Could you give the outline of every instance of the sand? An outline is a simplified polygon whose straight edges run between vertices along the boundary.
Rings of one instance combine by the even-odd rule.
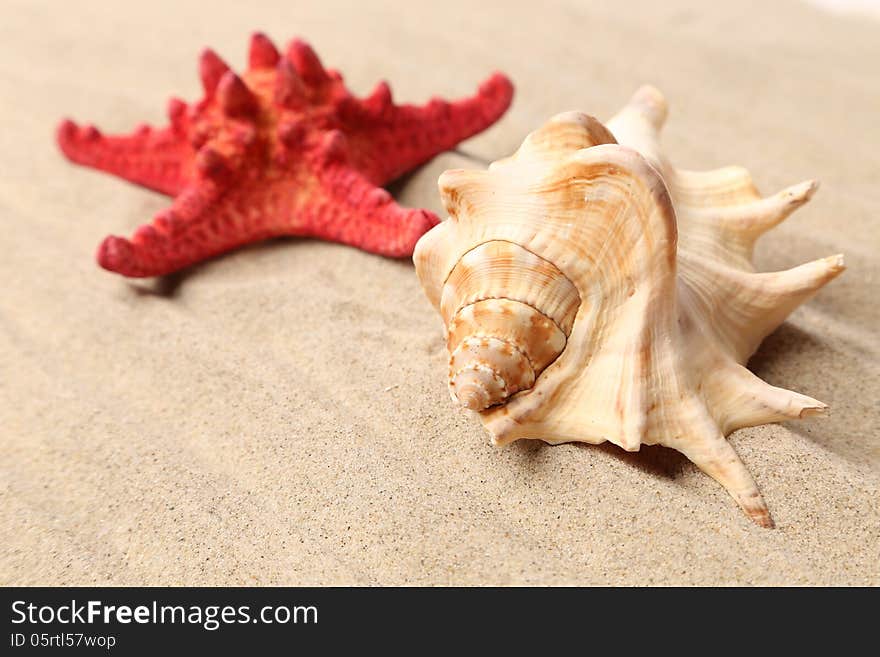
[[[521,3],[371,3],[359,10],[339,2],[215,3],[62,3],[7,1],[0,33],[0,208],[3,229],[0,235],[0,584],[880,584],[880,375],[878,226],[880,21],[833,15],[801,3],[713,3],[709,6],[643,2],[621,10],[620,3]],[[513,108],[494,128],[431,162],[392,190],[403,202],[440,211],[435,179],[446,167],[477,166],[513,151],[527,132],[558,111],[578,108],[606,118],[644,81],[662,88],[672,107],[664,141],[674,162],[688,169],[747,164],[765,194],[812,176],[823,182],[814,201],[764,238],[756,256],[760,269],[777,270],[832,253],[845,252],[849,269],[767,340],[750,366],[769,382],[803,392],[833,405],[832,418],[741,430],[730,438],[756,477],[779,527],[771,532],[752,525],[717,484],[676,453],[658,447],[627,455],[617,448],[527,443],[492,448],[476,419],[454,409],[446,391],[441,323],[421,292],[411,265],[324,243],[290,238],[246,249],[163,280],[130,282],[97,268],[92,253],[105,234],[126,234],[168,203],[166,198],[105,175],[68,164],[53,145],[54,125],[65,115],[114,131],[130,130],[139,121],[162,122],[167,97],[197,98],[196,53],[208,43],[241,68],[250,30],[260,28],[279,41],[303,34],[360,94],[387,77],[399,100],[422,102],[432,95],[463,96],[496,67],[509,73],[519,87]]]

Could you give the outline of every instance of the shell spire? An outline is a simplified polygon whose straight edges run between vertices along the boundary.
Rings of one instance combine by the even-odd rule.
[[[668,114],[666,101],[656,88],[645,86],[606,125],[578,111],[558,115],[527,137],[515,155],[493,163],[487,171],[447,171],[438,182],[449,219],[422,236],[413,259],[425,293],[443,317],[450,354],[449,383],[454,400],[476,411],[495,444],[505,444],[521,438],[541,439],[554,444],[575,441],[598,444],[607,441],[633,452],[650,443],[675,448],[723,485],[754,522],[772,528],[773,521],[753,479],[725,436],[744,426],[823,414],[828,406],[810,397],[765,384],[744,366],[763,339],[845,267],[839,254],[781,272],[757,273],[750,259],[756,239],[810,199],[818,184],[809,180],[762,199],[746,170],[736,166],[701,173],[673,168],[660,147],[659,132]]]

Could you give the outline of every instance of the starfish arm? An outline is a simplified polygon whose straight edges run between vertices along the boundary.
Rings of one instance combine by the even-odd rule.
[[[233,188],[221,187],[210,180],[201,180],[187,188],[177,197],[171,207],[158,213],[152,222],[138,228],[131,239],[109,235],[99,246],[96,259],[102,267],[129,277],[147,277],[164,275],[244,245],[279,236],[311,236],[356,246],[370,252],[391,257],[409,257],[417,240],[438,221],[435,215],[424,210],[402,208],[394,202],[388,192],[375,186],[342,161],[324,167],[307,195],[297,195],[297,184],[292,180],[284,179],[269,187],[260,187],[251,181]]]
[[[81,127],[66,119],[59,126],[57,132],[58,145],[67,158],[76,163],[108,172],[156,191],[174,196],[185,187],[187,182],[187,164],[191,159],[191,148],[184,138],[176,133],[174,128],[156,129],[143,126],[130,135],[104,136],[93,126]]]
[[[130,277],[145,277],[165,275],[239,247],[277,236],[303,234],[300,225],[290,220],[293,192],[285,180],[270,186],[262,186],[251,180],[246,180],[239,184],[220,184],[210,179],[200,178],[177,196],[170,208],[159,212],[150,223],[138,228],[131,239],[114,236],[106,237],[97,250],[97,261],[103,268]]]
[[[425,232],[438,223],[438,218],[427,210],[407,208],[399,206],[387,191],[375,185],[347,162],[338,162],[314,169],[318,172],[318,190],[308,199],[308,203],[302,208],[302,217],[309,235],[354,246],[366,251],[388,257],[410,257],[418,240]]]
[[[405,105],[393,106],[388,85],[382,82],[368,98],[354,102],[348,111],[346,132],[352,145],[352,156],[355,164],[374,184],[383,185],[464,140],[484,130],[500,118],[510,105],[513,94],[513,85],[507,77],[500,73],[495,73],[481,84],[475,96],[452,102],[434,98],[425,106]]]

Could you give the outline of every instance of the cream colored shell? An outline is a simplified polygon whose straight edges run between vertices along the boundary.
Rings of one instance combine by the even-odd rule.
[[[756,273],[751,262],[755,240],[811,197],[817,183],[808,181],[761,199],[746,170],[735,166],[701,173],[672,168],[659,147],[659,130],[666,117],[666,102],[656,89],[645,86],[606,126],[577,111],[558,115],[527,138],[514,156],[493,163],[487,171],[454,170],[443,173],[438,184],[450,218],[427,233],[419,242],[413,259],[425,292],[444,318],[450,355],[450,390],[463,406],[476,410],[496,445],[524,438],[561,442],[613,443],[634,452],[643,444],[659,444],[679,450],[722,485],[757,524],[774,525],[754,480],[724,436],[738,428],[823,413],[827,407],[815,399],[766,384],[743,366],[759,345],[792,311],[845,268],[840,254],[781,272]]]

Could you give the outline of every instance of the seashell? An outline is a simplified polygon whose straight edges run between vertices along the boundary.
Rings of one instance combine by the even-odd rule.
[[[631,452],[655,443],[678,450],[725,487],[750,518],[764,527],[774,524],[753,478],[725,437],[738,428],[826,413],[827,406],[813,398],[766,384],[743,366],[764,339],[792,312],[844,269],[843,256],[835,255],[780,272],[757,273],[751,261],[756,239],[810,199],[818,184],[809,180],[762,199],[746,170],[737,166],[702,172],[674,169],[659,146],[659,132],[667,113],[666,102],[658,90],[645,85],[606,126],[578,111],[560,114],[528,136],[514,155],[491,164],[487,171],[450,170],[438,182],[449,218],[426,233],[416,245],[414,260],[423,289],[444,320],[449,352],[449,387],[454,399],[478,415],[495,444],[503,445],[524,437],[554,444],[576,441],[596,444],[609,441]]]

